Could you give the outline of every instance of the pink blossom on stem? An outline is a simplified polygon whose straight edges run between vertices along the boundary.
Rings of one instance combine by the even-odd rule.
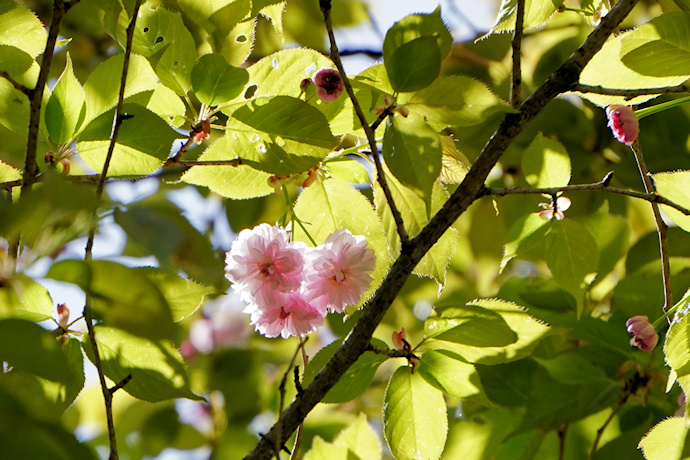
[[[308,248],[304,244],[291,242],[288,232],[283,228],[262,224],[252,229],[242,230],[232,245],[231,249],[226,255],[226,277],[234,283],[233,287],[245,301],[263,303],[270,302],[275,292],[291,292],[299,289],[303,279],[304,254]]]
[[[307,276],[306,290],[316,303],[323,308],[327,308],[337,312],[342,312],[346,306],[355,304],[359,301],[362,294],[368,289],[372,279],[370,273],[374,270],[375,264],[374,252],[369,248],[366,239],[362,236],[354,236],[346,229],[334,231],[320,247],[314,249],[312,253],[310,272]]]
[[[330,68],[318,70],[313,77],[313,81],[316,87],[316,95],[325,103],[333,101],[339,98],[343,91],[344,87],[340,76],[337,70]]]
[[[627,331],[633,336],[630,340],[630,344],[639,348],[640,350],[648,352],[652,351],[657,344],[659,339],[658,335],[649,320],[647,316],[638,315],[628,319],[626,323]]]
[[[315,330],[324,323],[325,311],[311,304],[307,298],[300,292],[294,292],[287,294],[278,293],[274,297],[272,303],[261,306],[256,305],[248,307],[245,311],[251,313],[251,324],[255,326],[257,331],[269,338],[277,337],[279,335],[285,338],[292,336],[300,337]]]
[[[611,129],[615,138],[629,147],[636,139],[639,133],[639,122],[634,112],[629,106],[617,105],[611,105],[606,108],[606,113],[608,120],[608,125]]]

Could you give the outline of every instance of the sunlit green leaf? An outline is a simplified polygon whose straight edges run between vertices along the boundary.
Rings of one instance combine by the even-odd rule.
[[[83,261],[77,260],[64,260],[53,265],[47,276],[56,280],[76,284],[92,297],[92,305],[97,318],[102,318],[105,324],[118,327],[135,334],[154,339],[173,337],[173,322],[169,306],[157,286],[145,275],[132,268],[113,262],[102,260]]]
[[[13,276],[11,282],[0,289],[0,317],[9,316],[35,322],[43,321],[52,317],[55,307],[52,299],[46,288],[24,275],[18,274]]]
[[[445,444],[448,428],[446,405],[441,392],[428,385],[418,373],[413,374],[410,367],[400,367],[392,375],[384,396],[384,433],[390,449],[394,457],[399,460],[410,460],[423,458],[431,460],[440,458]]]
[[[522,165],[526,179],[530,186],[537,188],[559,187],[568,185],[571,177],[571,167],[570,158],[565,148],[557,141],[548,138],[539,133],[534,139],[529,146],[522,157]]]
[[[370,182],[369,174],[366,168],[359,162],[354,159],[342,157],[330,160],[325,163],[325,169],[329,176],[341,181],[353,184],[364,184]]]
[[[449,126],[463,126],[472,125],[483,122],[490,116],[498,112],[511,111],[510,107],[493,93],[486,85],[470,77],[459,75],[449,75],[437,79],[429,86],[413,94],[406,103],[403,97],[399,101],[405,104],[411,111],[421,114],[429,120],[445,124]]]
[[[25,51],[33,57],[44,51],[47,38],[46,30],[41,22],[33,12],[11,0],[0,0],[0,45],[8,45],[15,46]]]
[[[84,91],[74,74],[71,60],[68,53],[66,67],[54,88],[45,110],[45,122],[51,141],[58,145],[62,145],[68,143],[81,125],[85,116],[85,100]]]
[[[0,44],[0,69],[4,71],[18,83],[28,88],[33,88],[36,84],[40,70],[38,63],[34,60],[30,54],[17,47],[4,44]]]
[[[683,459],[687,458],[685,454],[688,435],[688,428],[683,417],[669,417],[656,425],[640,442],[639,446],[642,450],[646,459],[651,460]]]
[[[166,341],[152,341],[132,335],[117,329],[97,326],[95,330],[99,350],[105,374],[114,382],[119,383],[131,375],[131,379],[123,387],[124,391],[137,398],[152,402],[157,402],[175,398],[201,399],[192,393],[189,387],[187,374],[184,362],[178,350]],[[82,345],[90,359],[94,359],[91,348],[88,339]]]
[[[474,305],[469,305],[445,308],[438,314],[433,314],[425,322],[425,335],[436,340],[444,341],[476,347],[504,347],[515,343],[518,337],[516,333],[510,328],[504,319],[499,313]]]
[[[399,116],[394,117],[392,123],[388,125],[384,136],[382,153],[388,167],[393,175],[404,185],[414,190],[429,205],[431,201],[432,189],[441,171],[441,160],[442,152],[440,136],[419,116],[410,112],[410,116],[406,118]]]
[[[193,69],[191,75],[191,81],[195,94],[199,101],[210,106],[215,106],[229,101],[237,96],[244,88],[248,80],[248,74],[245,69],[229,65],[225,59],[216,54],[208,54],[201,57]]]
[[[420,365],[417,370],[427,383],[447,394],[456,398],[464,399],[482,392],[482,386],[475,368],[472,364],[468,363],[458,356],[442,350],[430,350],[422,353]]]
[[[67,382],[55,382],[48,380],[41,380],[46,395],[57,407],[60,412],[64,412],[75,400],[83,388],[85,383],[84,362],[84,358],[79,340],[73,337],[65,338],[65,342],[62,346],[65,355],[68,361],[71,371],[75,378]]]
[[[540,217],[538,213],[532,213],[522,216],[510,229],[504,247],[504,251],[499,270],[503,271],[509,261],[539,244],[545,236],[549,228],[549,223]]]
[[[690,210],[690,171],[676,171],[674,172],[667,172],[654,174],[655,185],[658,193],[664,197],[685,208]],[[668,206],[662,206],[666,214],[672,219],[674,223],[687,232],[690,232],[690,217],[675,209]]]
[[[524,29],[531,29],[542,25],[547,22],[563,3],[563,0],[524,0]],[[490,33],[497,33],[514,30],[515,28],[515,21],[517,6],[517,0],[502,0],[499,10],[497,20]]]
[[[216,291],[214,289],[197,283],[191,280],[183,278],[173,273],[150,267],[139,267],[137,270],[142,272],[156,284],[167,301],[171,311],[173,321],[178,322],[194,313],[202,304],[207,296]]]

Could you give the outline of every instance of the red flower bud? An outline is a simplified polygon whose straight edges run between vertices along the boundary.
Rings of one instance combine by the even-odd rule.
[[[615,105],[611,105],[606,108],[606,112],[608,120],[608,125],[611,129],[615,138],[629,147],[637,138],[639,133],[639,122],[634,112],[629,106]]]
[[[329,68],[318,70],[313,77],[313,81],[316,86],[316,92],[318,97],[325,103],[338,99],[342,93],[344,88],[341,78],[337,70]]]
[[[70,313],[69,308],[63,303],[57,305],[57,318],[59,326],[63,329],[67,329]]]
[[[626,322],[627,332],[634,336],[630,340],[630,344],[639,348],[640,350],[648,352],[652,351],[657,344],[659,339],[658,335],[649,320],[647,316],[638,315],[631,318]]]
[[[393,332],[392,336],[392,340],[395,347],[396,348],[402,350],[406,349],[406,334],[405,328],[403,328],[398,332]],[[408,349],[410,345],[407,345]]]

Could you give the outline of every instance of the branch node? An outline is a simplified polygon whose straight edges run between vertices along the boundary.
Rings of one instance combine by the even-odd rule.
[[[114,386],[108,389],[108,393],[109,392],[111,396],[118,390],[123,388],[128,382],[132,380],[132,374],[128,374],[127,376]]]

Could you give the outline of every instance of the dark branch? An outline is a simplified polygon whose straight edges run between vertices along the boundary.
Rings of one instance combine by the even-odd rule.
[[[690,88],[684,84],[671,87],[648,88],[640,89],[622,89],[606,88],[599,86],[594,86],[578,84],[573,87],[572,91],[583,93],[589,93],[605,95],[622,96],[627,100],[631,99],[638,96],[651,95],[657,95],[675,93],[686,93],[690,92]]]
[[[514,35],[511,43],[512,49],[512,78],[510,100],[511,106],[517,108],[520,103],[521,81],[522,83],[521,72],[521,50],[524,22],[525,4],[525,0],[517,0],[516,11],[516,19]]]
[[[8,73],[6,71],[0,70],[0,77],[2,77],[9,81],[14,87],[14,88],[18,90],[26,95],[29,95],[30,91],[30,89],[18,82]]]

